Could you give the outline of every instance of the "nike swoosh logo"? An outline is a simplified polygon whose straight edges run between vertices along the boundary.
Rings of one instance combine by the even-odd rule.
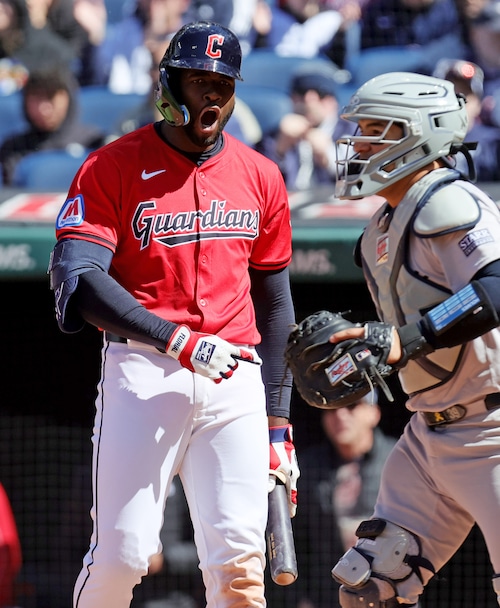
[[[166,171],[165,169],[161,169],[163,170],[152,171],[154,172],[149,172],[149,173],[144,170],[142,172],[141,177],[143,180],[147,180],[162,173]]]

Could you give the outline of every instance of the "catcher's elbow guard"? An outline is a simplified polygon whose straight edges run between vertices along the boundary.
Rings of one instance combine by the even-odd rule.
[[[475,280],[426,313],[421,321],[422,333],[435,348],[452,347],[469,341],[485,333],[498,326],[499,322],[498,314],[487,291],[479,281]]]
[[[401,367],[410,359],[414,359],[427,354],[439,348],[450,348],[468,342],[498,326],[499,322],[498,315],[487,292],[478,280],[471,283],[433,308],[425,314],[419,322],[406,325],[398,329],[404,355],[396,367]]]

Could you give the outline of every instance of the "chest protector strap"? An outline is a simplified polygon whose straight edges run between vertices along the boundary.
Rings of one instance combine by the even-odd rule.
[[[399,327],[419,319],[423,310],[431,308],[451,295],[450,289],[423,278],[409,266],[409,250],[410,234],[422,238],[427,238],[465,227],[459,222],[461,226],[448,224],[426,209],[424,221],[418,222],[417,230],[412,230],[418,217],[431,197],[439,190],[460,178],[460,174],[454,170],[445,168],[430,172],[410,188],[401,203],[387,214],[387,208],[381,209],[366,230],[361,243],[363,270],[380,318]],[[438,351],[409,362],[399,373],[405,391],[411,395],[446,382],[455,372],[463,347],[459,346],[445,351]],[[387,261],[381,260],[384,238],[391,249],[386,251]],[[373,259],[373,250],[377,251],[377,259]],[[468,198],[470,193],[460,189]]]

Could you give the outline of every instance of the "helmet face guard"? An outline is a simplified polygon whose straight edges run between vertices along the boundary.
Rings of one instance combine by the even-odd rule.
[[[467,131],[467,119],[464,100],[455,94],[453,85],[447,81],[412,73],[389,73],[374,78],[363,85],[353,96],[341,115],[345,119],[358,123],[362,119],[379,121],[385,124],[383,133],[377,137],[354,134],[337,140],[337,177],[335,193],[338,198],[354,199],[372,195],[405,176],[421,168],[436,159],[448,156],[455,146],[462,143]],[[352,145],[357,143],[384,144],[383,149],[366,159],[362,159],[353,152]],[[400,139],[386,139],[387,132],[394,123],[403,129]]]
[[[216,23],[204,21],[188,24],[183,27],[174,35],[160,64],[160,76],[156,91],[156,106],[168,124],[172,126],[183,126],[189,123],[190,117],[186,106],[176,99],[169,81],[169,68],[201,70],[218,73],[234,79],[242,80],[240,72],[242,55],[239,42],[235,34],[225,27]]]

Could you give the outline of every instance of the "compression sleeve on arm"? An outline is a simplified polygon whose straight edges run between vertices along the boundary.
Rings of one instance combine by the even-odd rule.
[[[456,346],[472,340],[498,326],[500,322],[500,260],[497,260],[477,272],[470,284],[460,290],[426,313],[417,323],[409,324],[398,329],[404,354],[403,361],[421,356],[436,349]]]
[[[56,297],[56,314],[60,328],[67,332],[79,331],[83,326],[85,321],[102,329],[129,339],[134,339],[164,349],[176,325],[149,312],[129,293],[108,274],[113,255],[110,249],[102,245],[81,239],[64,239],[57,243],[52,253],[49,268],[52,288]]]
[[[173,323],[162,319],[145,308],[128,292],[108,274],[99,270],[90,270],[80,276],[78,285],[74,295],[74,304],[82,317],[89,323],[102,329],[126,338],[149,344],[163,351],[177,325]]]
[[[292,376],[286,366],[283,354],[291,328],[295,319],[290,290],[289,273],[287,268],[277,272],[268,272],[251,269],[250,274],[252,282],[252,296],[256,314],[257,326],[263,341],[258,345],[257,349],[264,362],[262,372],[266,393],[268,415],[290,418],[290,404],[292,385]]]

